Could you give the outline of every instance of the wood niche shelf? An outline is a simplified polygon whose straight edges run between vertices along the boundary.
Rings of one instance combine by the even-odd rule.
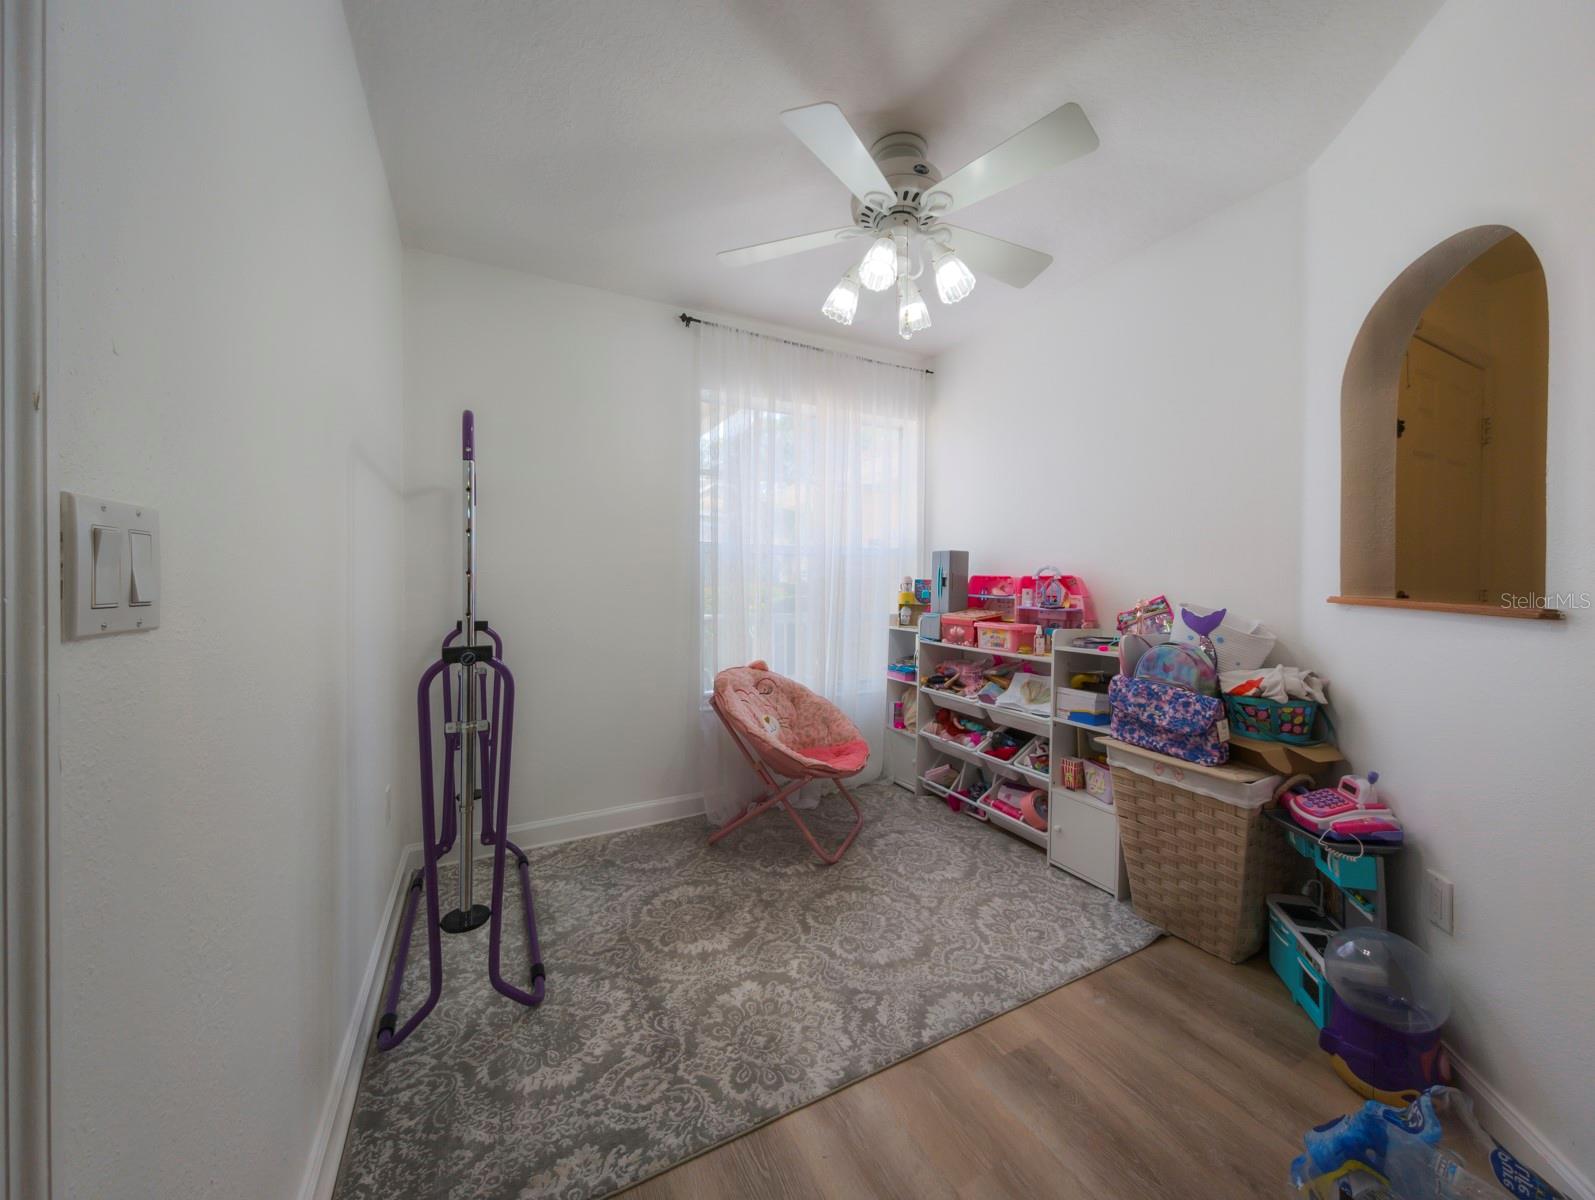
[[[1560,621],[1565,619],[1564,611],[1558,609],[1520,608],[1483,604],[1458,603],[1385,597],[1335,595],[1328,598],[1329,603],[1343,605],[1440,612],[1483,617],[1546,621]]]

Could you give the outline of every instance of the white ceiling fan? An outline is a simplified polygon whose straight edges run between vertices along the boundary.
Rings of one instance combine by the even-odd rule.
[[[925,157],[928,145],[920,135],[903,132],[883,136],[868,150],[835,103],[821,103],[782,112],[782,121],[853,194],[853,225],[720,252],[718,258],[727,265],[744,266],[820,248],[847,238],[870,238],[870,244],[860,263],[845,274],[827,297],[821,312],[845,326],[853,323],[861,287],[882,292],[897,284],[898,331],[905,340],[931,325],[929,310],[914,281],[923,273],[928,253],[940,300],[950,305],[966,297],[976,284],[974,270],[1021,289],[1052,262],[1051,255],[943,222],[945,216],[1097,149],[1099,138],[1078,103],[1065,104],[946,178]]]

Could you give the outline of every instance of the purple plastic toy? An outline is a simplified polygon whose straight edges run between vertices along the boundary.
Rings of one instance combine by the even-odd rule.
[[[1449,991],[1428,957],[1418,946],[1384,929],[1360,925],[1335,934],[1324,952],[1325,976],[1335,996],[1319,1038],[1320,1048],[1330,1055],[1333,1067],[1353,1089],[1370,1099],[1397,1106],[1409,1103],[1428,1087],[1449,1082],[1449,1062],[1440,1039],[1450,1010]]]

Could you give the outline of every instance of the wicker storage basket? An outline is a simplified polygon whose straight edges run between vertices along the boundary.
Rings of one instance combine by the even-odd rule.
[[[1243,962],[1261,948],[1267,931],[1266,895],[1286,890],[1293,856],[1280,826],[1264,817],[1262,808],[1231,804],[1115,765],[1111,772],[1122,848],[1128,872],[1133,905],[1138,914],[1172,934],[1230,962]]]

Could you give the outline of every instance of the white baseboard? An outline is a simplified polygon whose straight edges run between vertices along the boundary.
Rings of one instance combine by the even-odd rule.
[[[410,846],[402,849],[389,893],[384,918],[373,945],[338,1056],[299,1193],[300,1200],[330,1200],[335,1183],[362,1070],[366,1043],[380,995],[407,881],[411,873]]]
[[[541,819],[508,827],[509,839],[524,848],[543,847],[594,836],[645,827],[703,814],[706,808],[702,792],[615,806],[574,815]],[[415,842],[406,848],[407,862],[420,865],[420,844]],[[477,842],[475,849],[476,858],[484,858],[492,856],[494,847]]]
[[[592,836],[654,825],[688,817],[702,815],[705,810],[703,793],[694,793],[616,806],[578,815],[543,819],[509,827],[510,838],[524,848],[548,846]],[[483,846],[480,853],[491,854],[491,848]]]
[[[1446,1049],[1453,1066],[1456,1084],[1472,1101],[1480,1123],[1515,1155],[1549,1182],[1574,1200],[1595,1200],[1595,1188],[1588,1176],[1572,1163],[1492,1085],[1448,1045]]]
[[[408,881],[422,855],[419,842],[402,848],[386,905],[386,915],[374,941],[338,1057],[299,1194],[299,1200],[331,1200],[364,1061],[364,1052],[382,989]],[[547,846],[596,835],[649,826],[704,813],[704,795],[696,793],[616,806],[583,814],[539,820],[509,827],[510,838],[524,848]],[[478,845],[478,856],[491,855],[492,847]]]

